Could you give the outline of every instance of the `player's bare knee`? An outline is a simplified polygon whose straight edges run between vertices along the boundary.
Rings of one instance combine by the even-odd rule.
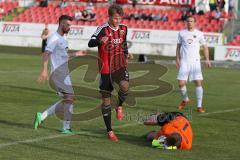
[[[179,81],[178,86],[180,87],[178,88],[183,88],[185,85],[185,81]]]
[[[202,86],[201,81],[199,80],[195,80],[197,81],[194,81],[196,87],[198,87]]]
[[[73,104],[74,102],[74,96],[72,95],[66,95],[64,96],[62,101],[65,103],[69,104]]]

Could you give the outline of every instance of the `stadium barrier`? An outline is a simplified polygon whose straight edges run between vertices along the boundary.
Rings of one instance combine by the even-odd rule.
[[[177,40],[178,31],[155,30],[147,29],[139,29],[129,28],[128,33],[129,48],[129,52],[135,54],[151,54],[169,56],[175,56],[175,52]],[[41,47],[41,38],[40,38],[42,31],[45,27],[44,24],[22,23],[4,22],[0,22],[0,33],[1,31],[0,40],[0,45],[16,46],[35,47]],[[73,25],[67,37],[69,44],[70,49],[76,50],[83,49],[88,49],[87,45],[89,40],[91,36],[95,31],[97,27],[93,26],[75,26]],[[217,45],[223,45],[223,33],[214,33],[208,32],[203,34],[207,42],[210,47],[214,47]],[[55,32],[57,29],[57,24],[49,24],[48,26],[51,33]],[[96,50],[97,48],[92,49]]]
[[[234,46],[217,46],[215,47],[214,60],[221,61],[228,61],[226,60],[235,61],[240,61],[240,47]]]

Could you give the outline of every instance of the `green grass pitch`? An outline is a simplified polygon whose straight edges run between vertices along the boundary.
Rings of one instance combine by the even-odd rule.
[[[192,118],[191,122],[194,134],[193,147],[192,151],[167,151],[151,148],[149,142],[146,142],[143,135],[149,131],[154,130],[159,130],[158,126],[151,127],[142,125],[141,120],[142,116],[156,111],[177,111],[177,106],[181,100],[177,89],[176,72],[175,66],[166,66],[169,70],[160,78],[173,86],[171,91],[163,95],[136,99],[137,103],[134,107],[124,106],[124,110],[127,115],[126,119],[122,122],[118,122],[115,117],[115,111],[112,115],[113,127],[120,140],[116,143],[111,142],[106,137],[103,121],[101,116],[87,121],[76,121],[72,122],[72,127],[76,134],[69,136],[61,135],[58,130],[61,128],[61,124],[56,116],[49,117],[38,130],[33,130],[33,122],[34,116],[37,111],[42,111],[59,99],[55,92],[49,87],[48,83],[40,84],[36,82],[37,77],[40,71],[41,63],[41,59],[39,55],[7,53],[9,52],[1,49],[0,56],[0,130],[0,160],[29,160],[33,159],[42,160],[77,160],[81,159],[88,160],[120,160],[124,159],[139,160],[216,160],[237,160],[240,145],[240,110],[239,105],[240,77],[239,70],[235,69],[226,69],[220,68],[204,69],[204,106],[207,110],[207,114],[198,114],[195,110],[196,103],[194,87],[192,83],[188,83],[188,89],[191,100],[190,105],[183,111],[187,114],[192,111]],[[79,95],[77,98],[74,110],[75,114],[85,112],[96,106],[100,103],[99,99]],[[74,84],[88,88],[97,88],[99,81],[86,82],[82,80],[88,67],[82,66],[72,72],[72,76]],[[133,78],[144,76],[148,71],[142,70],[130,72],[130,76]],[[150,71],[157,74],[161,67],[155,63],[148,66],[155,67]],[[145,91],[151,89],[151,86],[140,86],[134,90]],[[142,79],[142,84],[150,80],[152,77],[146,77]],[[31,49],[23,51],[17,48],[15,52],[33,52]]]

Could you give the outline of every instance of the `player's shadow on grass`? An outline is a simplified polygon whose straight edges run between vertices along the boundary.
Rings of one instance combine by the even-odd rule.
[[[36,92],[45,93],[50,94],[54,94],[55,92],[50,90],[46,90],[34,88],[26,87],[19,86],[5,85],[0,85],[2,89],[6,88],[4,89],[10,89],[8,88],[13,89],[14,89],[14,92],[16,92],[16,89],[21,90],[31,91]]]
[[[117,135],[120,141],[124,141],[131,144],[144,147],[150,147],[151,145],[151,143],[147,141],[145,137],[143,136],[137,136],[128,134],[120,133],[116,132]]]
[[[62,158],[64,152],[65,155],[66,153],[66,159],[68,159],[67,157],[73,156],[78,157],[80,158],[78,159],[87,159],[92,158],[90,159],[105,160],[111,160],[110,158],[104,157],[100,157],[102,156],[98,154],[96,157],[95,155],[81,152],[81,149],[85,149],[85,148],[77,146],[78,147],[76,151],[72,151],[74,150],[70,147],[67,149],[64,147],[62,149],[60,148],[55,148],[47,146],[46,146],[44,142],[42,146],[41,143],[29,142],[31,143],[27,142],[24,143],[24,139],[22,142],[16,142],[16,140],[8,138],[2,137],[0,135],[0,139],[2,139],[9,142],[14,144],[6,145],[5,147],[13,146],[14,145],[18,145],[27,146],[31,148],[31,152],[35,147],[39,152],[39,148],[41,150],[46,150],[46,151],[54,153],[55,155],[53,156],[53,154],[50,155],[49,156],[51,159],[51,155],[57,159],[58,156]],[[63,146],[64,146],[64,142],[63,144],[56,145],[58,146],[56,147]],[[0,144],[0,149],[2,149],[1,146]],[[66,137],[66,139],[68,138],[70,137]],[[24,156],[23,154],[22,157]],[[38,158],[40,158],[39,156]]]
[[[123,141],[137,146],[150,147],[151,145],[151,143],[146,140],[145,136],[138,136],[127,134],[116,132],[116,133],[118,137],[120,142]],[[82,133],[77,134],[77,135],[95,138],[100,139],[104,139],[108,141],[110,141],[107,139],[106,132],[104,129],[94,130],[86,130],[82,129],[80,130],[84,132]],[[86,132],[88,133],[83,133]]]

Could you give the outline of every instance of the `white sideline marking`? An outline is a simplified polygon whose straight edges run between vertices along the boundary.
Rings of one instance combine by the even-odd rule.
[[[205,116],[215,114],[224,113],[228,112],[232,112],[240,110],[240,108],[235,108],[237,109],[232,109],[217,111],[215,112],[203,113],[198,116]]]
[[[89,135],[97,136],[100,134],[95,134],[90,132],[84,131],[78,131],[80,132],[76,132],[73,134],[61,134],[50,136],[38,138],[33,139],[29,139],[25,140],[12,142],[4,143],[0,144],[0,148],[2,148],[14,145],[23,144],[37,142],[41,141],[46,140],[52,139],[65,137],[72,136],[80,134],[84,134]],[[118,126],[112,127],[117,128],[122,128],[126,127],[133,126],[140,124],[143,124],[139,122],[133,122],[135,123],[126,124]]]
[[[10,71],[6,70],[0,70],[0,73],[37,73],[37,71],[30,71],[24,70],[26,71],[21,70],[17,71],[19,70],[8,70]]]
[[[38,138],[33,139],[29,139],[25,140],[12,142],[6,143],[4,143],[0,144],[0,148],[2,148],[14,145],[29,143],[37,142],[45,140],[53,139],[58,138],[66,137],[75,135],[80,134],[92,135],[97,136],[98,134],[91,133],[86,131],[79,131],[81,132],[77,132],[74,134],[67,135],[61,134],[50,136]],[[240,109],[240,108],[236,108],[238,109],[231,109],[219,111],[214,112],[204,113],[203,113],[198,116],[205,116],[215,114],[230,112],[239,111]],[[143,123],[139,122],[135,122],[133,123],[126,124],[122,125],[113,127],[116,128],[122,128],[132,126],[138,125]]]

